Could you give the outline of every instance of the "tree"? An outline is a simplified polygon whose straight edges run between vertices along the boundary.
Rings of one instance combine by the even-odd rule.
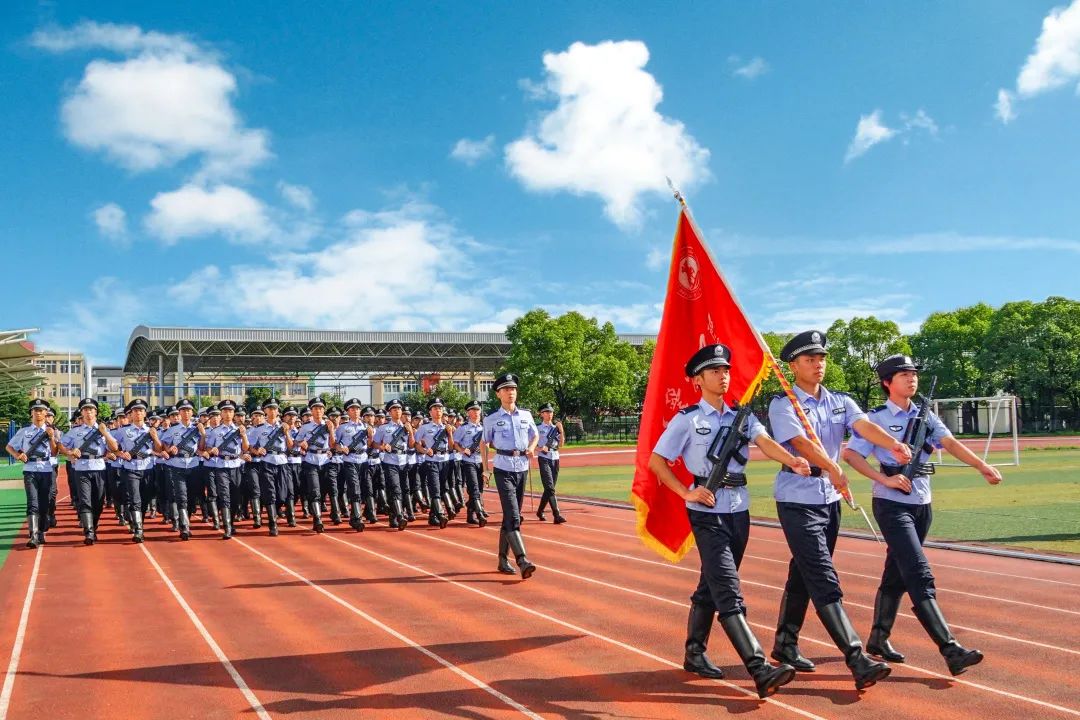
[[[751,405],[759,417],[766,417],[768,406],[774,396],[782,393],[782,388],[774,373],[770,372],[765,378],[759,391]],[[794,334],[782,334],[766,332],[762,336],[789,381],[794,381],[785,363],[779,360],[781,350]],[[838,363],[830,361],[826,365],[826,371],[822,383],[831,390],[844,392],[848,390],[848,385],[842,368]]]
[[[938,377],[937,397],[976,397],[992,394],[995,384],[995,372],[985,372],[977,361],[978,354],[984,346],[994,311],[988,304],[979,304],[947,312],[932,313],[923,323],[919,330],[911,339],[912,353],[924,366],[924,377]],[[963,433],[979,433],[978,414],[975,402],[966,403],[963,414]]]
[[[261,407],[262,403],[272,397],[272,392],[271,388],[264,386],[251,386],[247,388],[244,404],[245,409],[250,413],[257,408]]]
[[[327,410],[333,407],[342,408],[344,402],[339,394],[328,392],[322,392],[319,396],[325,405]]]
[[[839,365],[847,382],[848,389],[863,408],[869,408],[873,399],[875,404],[884,398],[874,367],[881,360],[893,354],[911,354],[911,348],[907,338],[903,336],[897,324],[892,321],[880,320],[873,316],[863,318],[856,317],[847,322],[838,319],[827,331],[830,364]]]
[[[555,318],[538,308],[519,318],[507,328],[507,336],[511,343],[510,353],[500,373],[513,372],[521,378],[518,400],[522,406],[533,408],[552,400],[563,414],[576,415],[626,411],[640,406],[648,371],[645,353],[619,339],[611,322],[600,325],[596,318],[587,318],[574,311]]]
[[[100,402],[98,408],[98,419],[103,422],[107,422],[113,418],[114,411],[110,403],[106,402]]]
[[[472,399],[466,392],[459,390],[449,381],[443,381],[426,393],[421,390],[412,391],[404,394],[399,398],[403,405],[409,407],[414,411],[426,412],[427,403],[434,397],[439,397],[447,409],[453,409],[462,413],[465,407]]]

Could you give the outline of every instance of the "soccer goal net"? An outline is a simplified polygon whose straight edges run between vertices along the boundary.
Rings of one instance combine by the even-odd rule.
[[[1009,395],[991,397],[947,398],[933,400],[933,410],[946,426],[966,445],[984,460],[993,465],[1020,465],[1018,434],[1017,397]],[[947,466],[957,466],[963,464],[938,449],[936,463]]]

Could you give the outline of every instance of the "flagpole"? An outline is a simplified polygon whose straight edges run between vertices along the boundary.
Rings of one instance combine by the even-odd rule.
[[[784,375],[770,348],[758,330],[749,321],[750,316],[742,306],[737,296],[732,292],[731,297],[736,306],[747,320],[772,371],[777,378],[785,395],[790,402],[809,440],[818,445],[824,453],[824,445],[815,432],[797,398],[790,383]],[[680,204],[681,210],[696,233],[702,240],[701,244],[725,286],[732,287],[727,282],[720,265],[716,262],[708,245],[704,240],[705,236],[697,225],[683,195],[673,184],[670,178],[666,178],[676,200]],[[849,486],[840,493],[851,509],[860,511],[876,540],[880,543],[881,539],[864,509],[856,502]],[[756,391],[756,386],[750,389]]]

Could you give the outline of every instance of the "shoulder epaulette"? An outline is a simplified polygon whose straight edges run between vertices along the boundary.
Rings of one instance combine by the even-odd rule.
[[[770,403],[774,400],[781,399],[786,399],[786,394],[782,392],[780,392],[775,394],[770,397]]]
[[[699,408],[698,404],[694,404],[680,409],[678,412],[685,415],[693,412]]]
[[[869,410],[869,412],[876,412],[884,410],[888,407],[885,403],[875,407]]]

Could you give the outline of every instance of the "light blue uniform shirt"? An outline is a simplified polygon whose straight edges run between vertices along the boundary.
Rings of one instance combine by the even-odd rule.
[[[121,430],[116,438],[120,450],[127,452],[132,452],[136,444],[144,442],[142,438],[150,429],[149,424],[140,427],[130,423]],[[132,454],[132,460],[122,462],[122,468],[131,471],[144,471],[149,469],[155,464],[152,454],[154,450],[152,440],[142,447],[139,454]]]
[[[918,414],[919,406],[912,402],[906,412],[889,399],[885,404],[871,410],[868,414],[869,419],[898,440],[902,440],[909,420]],[[914,478],[910,495],[873,481],[872,493],[873,497],[908,504],[924,505],[931,502],[930,477],[925,475],[919,475]],[[856,432],[847,447],[865,457],[874,456],[880,464],[896,466],[897,461],[888,450],[875,446]],[[942,439],[953,436],[951,432],[931,410],[926,417],[929,430],[927,440],[932,447],[940,449]],[[920,464],[929,462],[930,454],[924,450],[912,451]]]
[[[295,440],[297,442],[309,441],[307,452],[303,457],[303,462],[319,466],[327,464],[330,459],[327,450],[332,446],[334,438],[334,431],[328,428],[324,431],[320,431],[320,436],[312,443],[310,439],[317,429],[325,426],[325,422],[318,424],[310,422],[304,424],[299,428]]]
[[[104,456],[108,450],[106,442],[103,436],[98,436],[90,445],[80,458],[71,460],[72,468],[77,471],[104,471],[105,465]],[[81,450],[88,435],[98,435],[97,428],[84,425],[78,425],[70,429],[60,440],[61,445],[68,448]],[[87,458],[86,454],[97,455],[94,459]]]
[[[523,453],[527,449],[533,438],[538,438],[538,430],[530,412],[516,407],[512,414],[501,407],[493,413],[484,418],[484,441],[497,450],[517,450]],[[492,463],[495,468],[510,472],[524,472],[528,470],[530,459],[523,454],[516,457],[496,454]]]
[[[392,445],[392,451],[381,451],[380,456],[380,461],[386,464],[398,466],[407,465],[406,452],[408,445],[408,432],[403,423],[396,423],[392,419],[376,428],[373,442],[378,445],[388,443]],[[398,432],[400,435],[395,446],[392,438]]]
[[[232,424],[227,425],[222,424],[205,432],[205,449],[218,448],[219,456],[211,457],[207,463],[207,467],[216,468],[238,468],[243,464],[243,460],[238,456],[242,454],[242,440],[239,433],[235,433],[237,427]],[[224,456],[230,456],[227,460]]]
[[[249,426],[246,431],[246,436],[249,446],[249,450],[253,446],[257,446],[258,441],[262,436],[266,427],[267,429],[267,423],[263,423],[258,425]],[[252,456],[250,463],[260,463],[264,459],[260,456]]]
[[[361,422],[355,422],[349,421],[338,427],[336,431],[336,443],[350,448],[353,443],[357,442],[356,452],[347,453],[343,457],[344,461],[354,464],[361,464],[366,462],[369,437],[367,433],[367,425]],[[362,438],[357,440],[358,435]]]
[[[851,397],[820,386],[820,398],[814,398],[795,385],[794,391],[812,427],[822,443],[827,456],[835,462],[839,462],[839,455],[846,431],[854,429],[854,423],[868,417]],[[821,477],[803,476],[782,470],[776,476],[774,487],[774,497],[775,501],[814,505],[832,504],[842,497],[831,484],[827,472],[823,471]],[[769,418],[772,437],[795,456],[801,456],[789,441],[796,437],[807,437],[805,432],[789,400],[783,394],[773,398],[769,406]]]
[[[49,459],[52,455],[51,443],[44,434],[41,444],[34,452],[35,456],[40,456],[41,460],[32,460],[24,464],[24,472],[52,472],[52,466]],[[32,424],[17,431],[9,443],[14,450],[21,452],[26,452],[33,442],[37,440],[40,433],[45,433],[45,425],[39,427]]]
[[[450,457],[449,445],[450,439],[450,433],[446,432],[436,448],[435,438],[445,429],[444,425],[429,421],[422,424],[415,432],[415,439],[426,449],[432,449],[436,452],[430,457],[425,454],[420,455],[421,462],[438,462],[447,461]]]
[[[538,442],[538,448],[546,447],[549,439],[549,434],[553,433],[553,437],[558,441],[561,441],[561,437],[556,426],[552,424],[541,423],[538,427],[540,438]],[[558,460],[560,456],[558,449],[553,451],[540,451],[540,456],[552,460]]]
[[[268,422],[254,428],[257,432],[249,434],[249,445],[267,449],[267,454],[259,458],[261,462],[271,465],[285,465],[287,461],[285,453],[287,446],[284,432],[278,432],[281,423],[272,424]],[[276,434],[276,438],[271,442],[270,437]]]
[[[713,465],[706,455],[719,429],[732,425],[737,413],[723,402],[720,409],[715,408],[703,399],[692,409],[683,409],[672,418],[652,451],[671,462],[681,456],[688,471],[695,476],[708,477]],[[711,507],[699,503],[687,501],[685,507],[696,511],[719,514],[749,511],[749,490],[745,487],[721,487],[715,493],[715,505]],[[748,419],[748,434],[753,441],[766,432],[765,427],[751,414]],[[745,467],[733,459],[729,462],[727,471],[745,473]]]
[[[164,432],[159,434],[159,439],[165,448],[176,446],[178,450],[178,455],[169,458],[166,462],[167,466],[184,469],[188,469],[198,466],[200,459],[196,454],[201,435],[197,430],[197,424],[194,419],[186,426],[181,423],[173,424]],[[185,434],[189,438],[182,443]]]
[[[479,423],[474,424],[470,422],[466,422],[455,430],[454,437],[454,441],[459,445],[467,449],[471,447],[475,441],[478,435],[482,436],[483,432],[483,425]],[[470,456],[463,453],[459,453],[462,461],[474,464],[479,464],[483,461],[480,455],[479,447]]]

